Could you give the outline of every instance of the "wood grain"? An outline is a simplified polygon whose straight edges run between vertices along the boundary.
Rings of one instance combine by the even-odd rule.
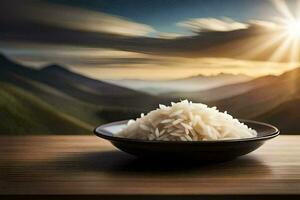
[[[172,195],[231,195],[284,194],[300,194],[300,136],[281,136],[268,142],[255,152],[232,161],[217,164],[203,165],[195,163],[168,163],[140,160],[114,149],[111,144],[94,136],[16,136],[14,137],[0,137],[0,194],[78,194],[109,195],[113,194],[122,195],[148,194],[153,195],[159,194]]]

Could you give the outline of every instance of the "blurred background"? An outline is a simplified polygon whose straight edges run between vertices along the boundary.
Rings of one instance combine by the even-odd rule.
[[[300,21],[300,1],[262,0],[184,0],[153,0],[149,1],[131,0],[98,0],[88,1],[80,0],[68,1],[64,0],[32,1],[2,0],[0,7],[0,134],[16,135],[37,134],[90,134],[95,126],[108,122],[136,117],[155,108],[160,104],[168,104],[172,101],[187,99],[217,107],[238,118],[251,119],[271,123],[279,127],[283,134],[296,134],[300,132],[300,71],[299,67]]]

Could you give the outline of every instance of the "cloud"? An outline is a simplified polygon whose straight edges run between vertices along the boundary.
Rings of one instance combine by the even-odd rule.
[[[276,29],[280,28],[279,24],[275,23],[275,22],[260,20],[249,20],[249,24],[256,26],[262,27],[263,28],[272,29]]]
[[[54,5],[44,5],[45,9],[34,10],[38,17],[37,19],[49,24],[52,24],[67,28],[81,30],[86,31],[90,31],[116,34],[128,36],[144,36],[150,33],[156,31],[151,26],[139,23],[134,22],[130,20],[121,17],[99,12],[92,11],[79,8],[75,8],[71,7]],[[63,12],[60,11],[63,10]]]
[[[175,33],[170,33],[164,32],[160,32],[157,34],[159,38],[168,39],[175,39],[176,38],[186,36],[181,34]]]
[[[223,32],[249,28],[247,27],[250,25],[236,21],[235,21],[229,18],[218,19],[214,18],[193,18],[185,21],[179,22],[176,24],[179,26],[187,28],[194,32],[198,33],[199,32],[218,31]]]
[[[247,52],[252,52],[261,45],[272,38],[278,37],[283,32],[266,29],[256,26],[250,25],[249,28],[223,32],[202,32],[198,35],[178,37],[170,39],[149,37],[131,36],[95,32],[72,30],[59,27],[45,25],[41,24],[37,27],[29,23],[22,26],[15,27],[9,26],[0,26],[0,43],[4,41],[9,42],[38,43],[48,45],[56,45],[57,50],[63,45],[71,46],[95,48],[108,48],[118,50],[142,53],[146,54],[155,55],[181,57],[220,57],[257,60],[268,60],[272,54],[281,44],[275,42],[262,52],[252,57],[247,57]],[[288,57],[284,57],[286,60]]]
[[[30,66],[39,67],[54,63],[57,64],[78,67],[95,66],[101,68],[108,68],[120,67],[120,65],[125,68],[129,66],[131,67],[135,66],[146,65],[156,66],[161,65],[165,66],[170,65],[177,63],[180,59],[172,57],[165,57],[157,55],[152,55],[127,51],[116,50],[112,49],[97,48],[75,47],[68,46],[42,45],[28,45],[24,44],[12,45],[1,43],[0,48],[0,52],[1,52],[19,62],[30,65]]]
[[[188,36],[180,36],[168,33],[163,33],[157,32],[150,35],[156,35],[159,37],[151,37],[146,35],[154,29],[145,25],[136,23],[119,17],[87,10],[83,11],[80,9],[57,5],[41,4],[33,6],[29,4],[16,3],[16,7],[10,10],[2,6],[0,0],[0,12],[7,18],[0,18],[0,47],[4,42],[9,43],[14,42],[28,44],[36,44],[53,45],[58,51],[62,46],[75,47],[112,49],[127,52],[133,52],[159,56],[194,58],[212,57],[221,58],[230,58],[267,61],[283,42],[272,40],[282,34],[279,30],[275,30],[264,28],[271,23],[258,21],[242,23],[226,18],[221,20],[209,18],[196,20],[192,19],[178,24],[193,25],[187,21],[195,21],[195,25],[191,26],[198,32]],[[287,53],[280,58],[280,61],[288,61],[290,56]],[[271,44],[263,48],[259,47],[267,42]],[[36,12],[28,12],[33,10],[36,9]],[[46,9],[41,9],[44,5]],[[261,52],[256,49],[262,49]]]
[[[217,47],[214,50],[204,49],[202,53],[201,49],[192,49],[194,46],[189,46],[185,53],[190,54],[197,53],[196,57],[165,56],[164,48],[170,53],[172,45],[177,45],[178,39],[156,39],[152,41],[168,41],[168,47],[160,47],[156,51],[161,53],[153,54],[139,53],[109,49],[79,47],[52,45],[32,45],[18,43],[13,46],[1,43],[0,46],[0,52],[10,55],[10,58],[27,65],[38,67],[48,65],[52,63],[62,65],[94,78],[109,79],[129,78],[150,79],[170,79],[196,75],[197,74],[207,74],[205,75],[217,74],[221,72],[230,73],[241,73],[253,76],[257,76],[269,74],[279,74],[289,69],[296,67],[298,63],[285,63],[248,60],[237,59],[239,54],[233,54],[232,49],[239,53],[243,53],[243,46],[238,43],[229,46],[229,49],[225,47],[226,51],[218,52],[221,47]],[[247,39],[238,35],[241,34],[239,30],[237,35],[235,32],[225,32],[229,35],[234,34],[240,40],[246,40],[247,47],[249,45]],[[198,44],[197,37],[183,39],[186,45],[190,40]],[[180,54],[184,56],[182,49],[173,48],[172,54]],[[249,49],[255,49],[250,44]],[[235,59],[225,58],[225,56],[234,58]],[[265,41],[268,36],[261,39]],[[204,52],[208,55],[203,57]],[[140,50],[145,52],[146,48]],[[237,43],[233,39],[232,43]],[[220,46],[225,46],[222,42]],[[217,32],[218,36],[222,33]]]
[[[127,36],[145,36],[150,33],[156,32],[154,28],[148,25],[132,21],[132,20],[109,14],[88,10],[81,8],[77,8],[63,5],[53,4],[42,2],[36,2],[32,3],[17,5],[12,5],[18,7],[12,11],[11,7],[9,10],[0,8],[1,13],[12,23],[12,18],[14,23],[28,22],[29,21],[36,24],[36,25],[41,24],[75,30],[93,32],[109,33]]]

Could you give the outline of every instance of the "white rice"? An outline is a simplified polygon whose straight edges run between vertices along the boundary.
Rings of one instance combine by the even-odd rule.
[[[152,111],[145,115],[142,113],[140,118],[133,120],[129,120],[127,126],[120,132],[115,135],[123,137],[136,139],[149,140],[176,141],[193,141],[216,140],[237,139],[254,137],[258,134],[256,131],[248,127],[234,118],[226,112],[219,112],[216,107],[209,108],[207,105],[199,103],[193,103],[186,100],[176,103],[172,102],[170,106],[160,105],[157,109]]]

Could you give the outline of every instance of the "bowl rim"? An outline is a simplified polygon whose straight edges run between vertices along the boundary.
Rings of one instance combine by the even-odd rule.
[[[110,141],[130,142],[139,143],[152,143],[161,144],[165,143],[170,144],[201,144],[222,143],[229,143],[240,142],[259,141],[271,139],[278,136],[280,134],[280,130],[276,127],[270,124],[253,120],[242,119],[238,119],[240,122],[245,123],[251,123],[260,125],[268,127],[273,129],[273,130],[270,134],[263,136],[259,136],[248,138],[239,139],[217,140],[195,141],[169,141],[149,140],[145,140],[128,138],[115,136],[110,136],[111,132],[105,130],[103,129],[110,126],[117,125],[126,124],[129,120],[116,121],[114,122],[104,124],[96,127],[93,132],[97,136],[101,138],[106,139]]]

